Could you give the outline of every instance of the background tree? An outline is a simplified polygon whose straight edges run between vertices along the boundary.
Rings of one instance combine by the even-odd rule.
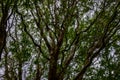
[[[51,80],[90,80],[94,80],[98,79],[103,80],[112,79],[116,80],[120,77],[118,69],[120,68],[114,69],[120,65],[119,60],[119,53],[120,39],[119,41],[120,33],[120,2],[116,0],[117,1],[109,0],[91,0],[93,1],[85,0],[28,0],[22,0],[12,1],[5,0],[7,1],[1,1],[1,5],[0,7],[4,9],[4,7],[2,4],[6,4],[10,11],[6,13],[11,14],[9,18],[6,22],[6,30],[4,29],[6,34],[7,39],[5,43],[7,45],[0,49],[3,50],[4,48],[1,64],[1,69],[3,73],[1,78],[14,80],[18,79],[19,80],[42,80],[46,79]],[[6,16],[3,13],[2,16]],[[1,17],[1,22],[3,21]]]

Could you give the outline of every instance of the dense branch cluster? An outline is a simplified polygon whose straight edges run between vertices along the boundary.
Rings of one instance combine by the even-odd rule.
[[[99,66],[104,56],[113,54],[117,56],[120,52],[116,53],[118,49],[119,52],[120,34],[120,1],[118,0],[114,1],[110,0],[2,0],[0,3],[0,61],[1,69],[4,68],[3,73],[4,74],[0,74],[0,79],[4,78],[6,80],[45,80],[43,79],[54,80],[91,80],[90,76],[92,77],[93,75],[88,75],[87,73],[91,67],[96,67],[94,64],[94,60],[98,58]],[[116,75],[112,77],[114,78],[116,76],[120,76],[120,75]],[[109,50],[114,47],[113,51]],[[117,65],[120,65],[120,62],[118,62]],[[115,72],[112,70],[116,74],[120,72]],[[104,55],[101,58],[100,55]],[[95,73],[92,70],[91,73]],[[104,58],[104,60],[106,59],[108,58]],[[112,76],[112,72],[110,72]]]

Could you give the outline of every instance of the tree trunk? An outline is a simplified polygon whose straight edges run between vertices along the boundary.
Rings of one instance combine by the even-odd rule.
[[[36,74],[36,79],[34,80],[40,80],[41,76],[40,66],[38,62],[37,67],[36,71],[37,69]]]
[[[52,50],[50,54],[49,69],[48,80],[58,80],[57,77],[57,64],[58,56],[56,52],[55,54]]]
[[[22,64],[23,63],[19,62],[18,74],[18,76],[19,80],[22,80]]]
[[[2,15],[4,16],[1,17],[0,26],[0,61],[1,59],[2,52],[6,44],[6,35],[7,37],[6,30],[8,17],[8,13],[9,7],[6,6],[8,5],[3,5],[3,2],[1,2],[2,6],[1,4],[2,10]]]

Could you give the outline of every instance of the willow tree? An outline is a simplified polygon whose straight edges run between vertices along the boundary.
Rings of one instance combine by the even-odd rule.
[[[14,9],[16,20],[12,22],[16,23],[11,30],[8,36],[13,39],[10,41],[8,40],[9,43],[16,42],[19,44],[15,45],[21,47],[21,44],[25,44],[24,45],[22,49],[28,50],[20,53],[14,44],[7,46],[8,50],[8,55],[10,51],[10,57],[11,55],[14,59],[14,52],[15,54],[20,57],[15,58],[18,62],[27,57],[24,55],[30,53],[28,54],[30,58],[35,61],[31,61],[28,57],[24,61],[20,62],[22,64],[20,69],[22,69],[23,65],[26,65],[23,63],[27,62],[34,65],[30,68],[35,69],[32,75],[32,71],[27,70],[28,74],[26,75],[25,79],[34,79],[38,80],[42,79],[55,80],[79,80],[86,79],[87,77],[87,73],[85,76],[85,74],[90,66],[92,66],[98,56],[102,54],[106,54],[106,52],[105,51],[111,47],[117,42],[119,43],[119,39],[120,19],[120,2],[116,0],[117,1],[107,0],[94,0],[92,1],[86,0],[36,0],[18,0],[15,5]],[[17,27],[17,34],[16,34],[19,39],[18,38],[17,40],[15,35],[14,35],[10,33],[14,32],[14,34]],[[19,73],[19,79],[21,80],[22,78],[22,71],[20,75]],[[112,54],[108,51],[107,54]],[[18,41],[14,41],[14,37],[16,40]],[[24,47],[26,46],[25,45],[31,45],[29,46]],[[21,58],[19,55],[23,55]],[[26,49],[29,47],[31,49]],[[15,71],[16,73],[17,75],[17,71]],[[21,35],[22,37],[19,36]],[[27,38],[24,37],[26,36]],[[11,50],[12,47],[12,52]]]

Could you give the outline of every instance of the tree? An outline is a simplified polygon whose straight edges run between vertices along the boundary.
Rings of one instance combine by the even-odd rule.
[[[4,40],[0,40],[6,42],[0,44],[1,53],[3,53],[1,64],[5,70],[5,75],[4,79],[8,79],[29,80],[31,79],[40,80],[46,79],[51,80],[76,80],[89,79],[87,80],[94,79],[102,79],[100,80],[111,78],[118,79],[120,75],[117,74],[120,72],[115,70],[114,66],[119,66],[120,64],[118,59],[120,42],[119,43],[120,23],[120,1],[106,0],[98,0],[100,1],[95,0],[91,1],[87,0],[34,0],[19,0],[15,1],[10,0],[1,1],[1,9],[5,9],[4,5],[8,7],[7,12],[5,12],[1,15],[1,25],[3,25],[4,19],[6,20],[5,26],[1,27],[1,29],[4,29],[4,33],[1,33],[6,35]],[[7,13],[7,16],[10,14],[9,18],[7,20],[3,16],[7,17],[4,13]],[[97,69],[95,63],[98,63],[99,67]],[[105,74],[101,75],[103,70],[105,70]],[[112,55],[112,58],[106,57]],[[108,71],[109,77],[106,73]],[[115,74],[110,77],[113,73]],[[117,49],[118,51],[116,55]],[[109,49],[114,48],[111,50]]]

